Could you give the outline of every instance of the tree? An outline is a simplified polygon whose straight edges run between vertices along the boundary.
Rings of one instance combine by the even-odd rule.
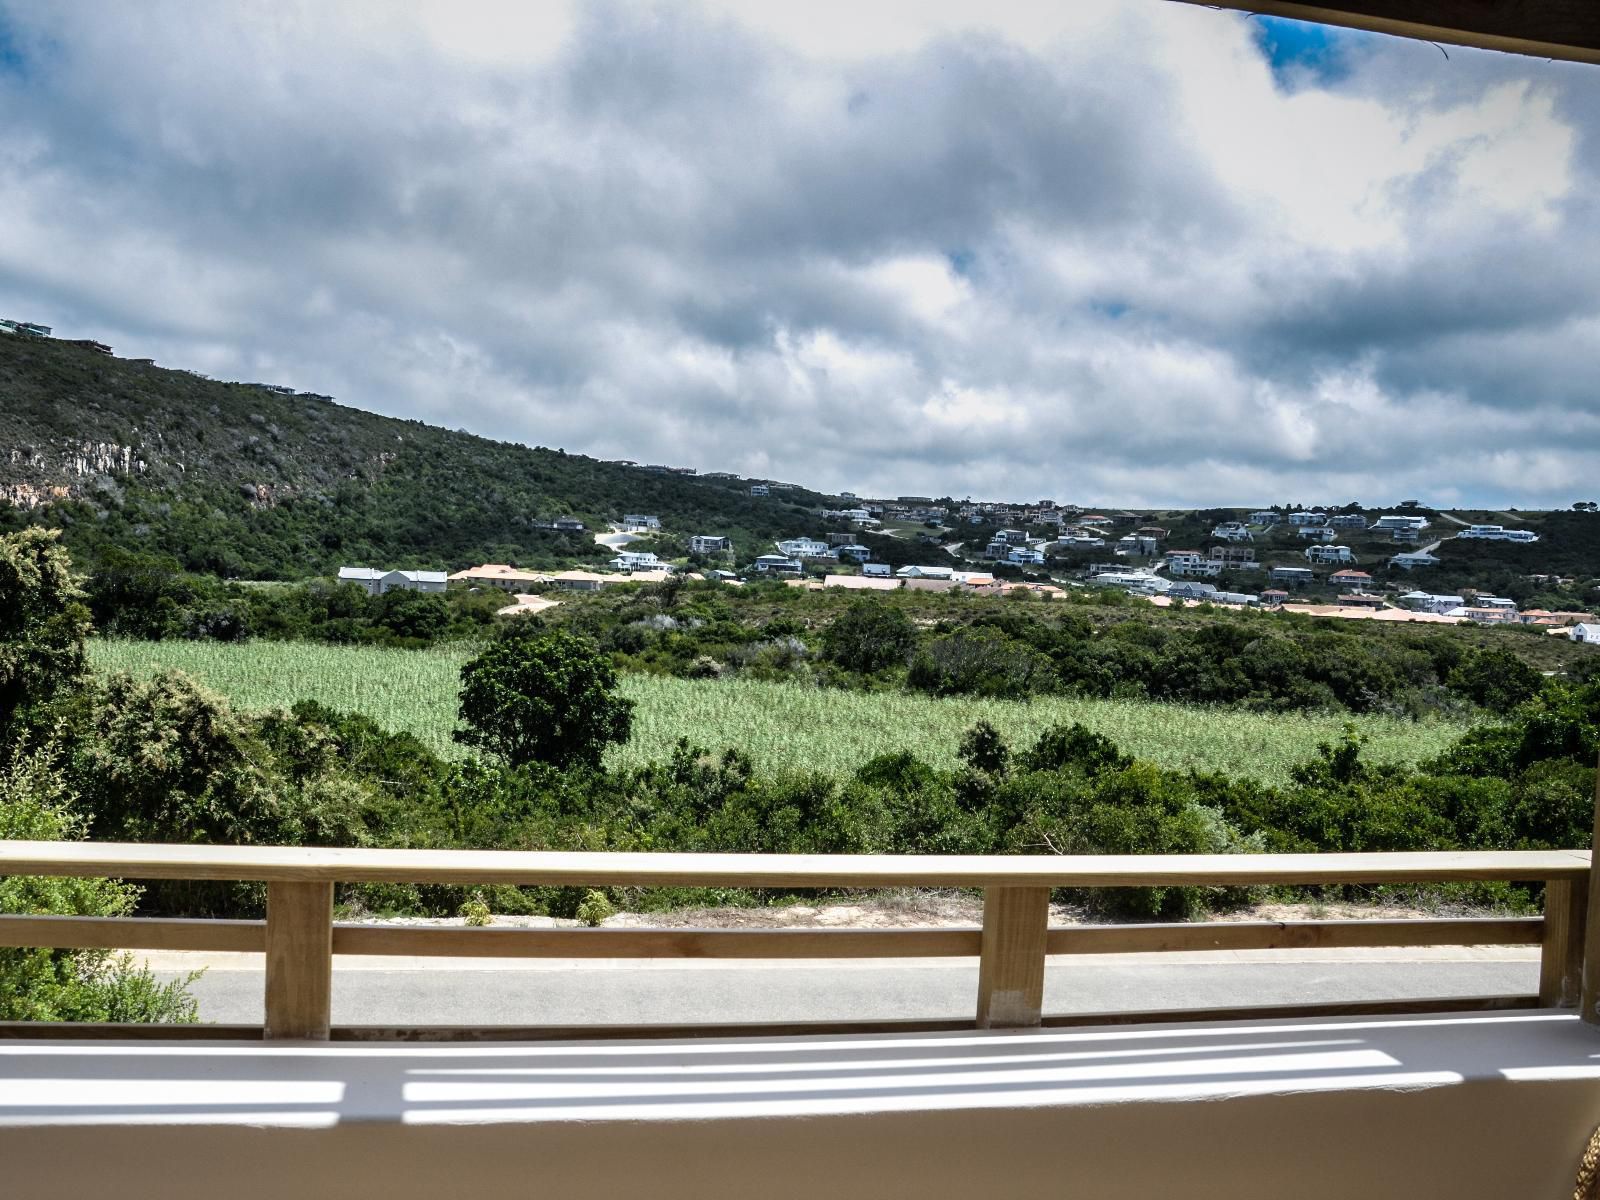
[[[539,761],[559,768],[599,765],[606,746],[625,743],[631,734],[633,702],[616,694],[617,678],[611,663],[591,639],[559,630],[513,632],[463,666],[459,714],[466,727],[453,733],[458,742],[492,752],[516,767]]]
[[[78,685],[85,672],[85,641],[91,624],[81,591],[71,577],[69,557],[58,541],[58,531],[28,529],[0,538],[0,749],[8,745],[28,714]]]
[[[848,670],[871,673],[904,663],[916,640],[916,630],[909,618],[899,609],[877,601],[859,600],[831,623],[823,634],[824,650],[828,658]]]

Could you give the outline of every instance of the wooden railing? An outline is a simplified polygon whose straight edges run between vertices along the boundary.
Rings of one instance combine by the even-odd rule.
[[[1538,996],[1484,998],[1484,1005],[1577,1006],[1583,986],[1591,853],[1585,851],[1175,856],[833,856],[385,850],[0,841],[0,874],[266,882],[266,921],[0,915],[0,946],[264,953],[266,1038],[329,1038],[334,955],[598,958],[830,958],[979,957],[974,1022],[981,1029],[1041,1025],[1045,961],[1051,955],[1350,947],[1540,945]],[[838,930],[522,929],[341,924],[333,921],[334,884],[367,882],[467,884],[785,888],[982,888],[984,920],[979,928]],[[1543,917],[1211,923],[1049,927],[1051,888],[1426,883],[1488,881],[1543,881],[1546,899]],[[85,1034],[83,1027],[18,1023],[4,1032]],[[172,1036],[201,1032],[192,1027],[154,1026],[136,1032]],[[1394,1004],[1340,1006],[1340,1011],[1392,1011]],[[377,1036],[420,1036],[424,1031],[390,1029]],[[1452,1007],[1442,1002],[1411,1002],[1411,1007]]]

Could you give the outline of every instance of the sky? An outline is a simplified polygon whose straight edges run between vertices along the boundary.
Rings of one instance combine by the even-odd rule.
[[[1346,502],[1543,507],[1600,495],[1600,68],[1339,31],[1156,0],[865,0],[540,3],[0,3],[0,314],[221,378],[289,384],[365,409],[570,452],[749,474],[867,495],[930,494],[1150,506]]]

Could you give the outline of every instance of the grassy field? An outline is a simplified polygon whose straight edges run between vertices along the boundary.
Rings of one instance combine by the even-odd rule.
[[[1028,703],[930,698],[895,693],[868,695],[752,681],[694,681],[629,675],[624,691],[637,702],[633,740],[610,760],[619,766],[663,758],[680,735],[712,749],[735,745],[769,769],[808,768],[843,775],[874,754],[907,747],[934,765],[950,766],[960,734],[978,720],[988,720],[1017,746],[1052,724],[1077,721],[1114,739],[1125,750],[1166,766],[1216,769],[1282,783],[1291,764],[1309,757],[1317,741],[1338,733],[1344,718],[1254,714],[1152,703],[1051,698]],[[364,713],[389,729],[412,732],[441,754],[452,755],[458,671],[469,654],[461,650],[408,651],[291,643],[132,642],[99,640],[91,645],[94,669],[147,674],[171,666],[195,676],[247,711],[286,706],[299,699],[317,700],[333,708]],[[1441,750],[1467,726],[1358,717],[1374,760],[1416,762]]]

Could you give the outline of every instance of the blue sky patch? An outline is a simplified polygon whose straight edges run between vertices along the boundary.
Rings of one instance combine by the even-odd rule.
[[[1309,81],[1321,84],[1334,83],[1348,76],[1350,68],[1348,52],[1357,42],[1374,35],[1315,23],[1278,18],[1258,16],[1251,21],[1257,43],[1269,62],[1280,87],[1291,88]]]

